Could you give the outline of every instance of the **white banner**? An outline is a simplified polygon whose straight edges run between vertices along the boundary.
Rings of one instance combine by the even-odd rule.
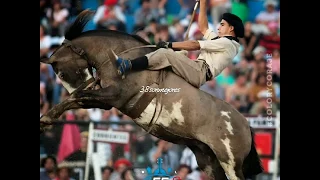
[[[110,131],[103,130],[93,130],[93,135],[92,140],[95,141],[111,143],[116,143],[125,144],[129,143],[129,132]]]

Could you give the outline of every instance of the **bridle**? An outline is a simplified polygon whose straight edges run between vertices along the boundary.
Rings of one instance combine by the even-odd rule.
[[[90,65],[88,60],[89,60],[85,52],[82,48],[78,47],[77,47],[68,40],[66,38],[62,43],[62,45],[69,48],[75,53],[87,61],[89,66],[88,68],[91,76],[89,79],[85,79],[82,75],[80,70],[81,70],[80,66],[78,64],[76,60],[75,63],[77,64],[78,68],[76,72],[76,74],[80,74],[80,79],[81,77],[82,83],[70,94],[72,94],[76,93],[90,85],[91,83],[95,82],[95,78],[93,76],[92,70],[92,66]]]

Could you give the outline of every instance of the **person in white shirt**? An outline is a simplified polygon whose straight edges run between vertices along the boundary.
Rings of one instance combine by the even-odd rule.
[[[253,24],[252,25],[252,31],[256,34],[268,34],[270,33],[268,28],[267,25],[271,22],[275,22],[279,24],[280,24],[280,10],[279,12],[276,8],[278,4],[279,3],[275,0],[266,0],[264,4],[265,10],[262,11],[258,13],[255,19],[255,23]]]
[[[115,25],[118,31],[123,31],[125,30],[126,19],[125,15],[122,10],[120,6],[117,3],[119,2],[116,0],[104,0],[104,3],[98,7],[98,8],[93,18],[93,21],[96,26],[97,24],[98,29],[106,29],[110,27],[108,26]]]
[[[189,174],[187,176],[188,179],[200,179],[200,175],[201,175],[200,171],[198,169],[198,165],[195,154],[192,152],[190,148],[186,147],[182,152],[182,155],[180,160],[180,164],[185,164],[189,166],[191,168],[192,172]]]
[[[242,20],[236,15],[229,13],[224,13],[218,29],[218,34],[208,28],[208,23],[206,5],[207,4],[206,0],[200,0],[200,10],[198,22],[200,31],[204,36],[204,40],[191,40],[180,42],[165,42],[161,41],[157,44],[158,50],[132,60],[128,60],[120,58],[111,50],[108,53],[109,57],[117,63],[119,75],[123,76],[128,70],[142,70],[146,69],[151,70],[159,70],[171,66],[174,73],[185,79],[190,84],[198,88],[206,82],[220,74],[227,66],[231,65],[234,58],[238,53],[240,45],[238,38],[242,38],[244,35],[244,28]],[[191,60],[185,55],[175,52],[173,49],[185,50],[189,51],[200,50],[200,54],[196,60]]]

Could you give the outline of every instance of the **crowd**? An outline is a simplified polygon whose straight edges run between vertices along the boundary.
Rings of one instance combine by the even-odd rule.
[[[263,10],[258,13],[253,21],[248,20],[248,0],[237,1],[233,0],[207,0],[208,4],[209,28],[215,31],[218,27],[221,15],[225,12],[231,12],[237,14],[243,21],[245,25],[245,37],[240,40],[241,45],[239,54],[234,58],[232,65],[224,70],[220,75],[203,85],[200,89],[230,103],[242,113],[249,115],[267,115],[267,108],[271,107],[274,114],[280,109],[280,13],[279,2],[275,0],[265,0]],[[162,41],[183,41],[188,27],[195,2],[195,0],[177,0],[180,4],[180,12],[174,15],[166,13],[169,0],[139,0],[139,6],[132,7],[132,0],[97,0],[99,4],[93,17],[93,22],[96,29],[112,29],[137,34],[152,44]],[[99,127],[102,128],[137,132],[130,140],[130,145],[121,146],[113,145],[107,146],[111,152],[122,152],[112,154],[102,170],[103,180],[116,180],[121,179],[125,180],[127,176],[136,175],[132,167],[138,165],[144,167],[148,165],[155,166],[156,158],[161,156],[167,156],[170,162],[165,162],[170,168],[179,169],[177,173],[184,177],[188,175],[188,179],[206,179],[205,175],[198,171],[194,156],[189,149],[160,140],[150,136],[144,136],[140,138],[136,138],[143,130],[131,125],[112,125]],[[68,26],[79,12],[83,9],[79,1],[71,0],[40,0],[40,57],[49,57],[64,39],[64,34]],[[54,155],[44,159],[42,164],[45,170],[39,179],[65,179],[71,173],[63,164],[64,160],[56,160],[60,150],[59,146],[62,136],[62,127],[58,130],[53,129],[41,136],[40,147],[40,154]],[[51,67],[45,64],[40,64],[40,116],[45,113],[53,106],[57,104],[69,96]],[[111,110],[89,109],[69,110],[60,117],[61,120],[96,121],[109,121],[113,122],[126,121],[131,121],[130,117],[126,116],[113,107]],[[202,39],[202,34],[198,29],[196,13],[190,28],[189,39]],[[87,127],[79,126],[78,132],[82,132],[79,141],[79,146],[85,142]],[[193,51],[188,53],[189,59],[196,59],[199,51]],[[85,158],[83,149],[76,158]],[[133,19],[126,19],[130,14]],[[272,101],[266,101],[270,97]]]

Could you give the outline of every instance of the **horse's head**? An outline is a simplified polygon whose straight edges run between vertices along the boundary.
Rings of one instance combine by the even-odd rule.
[[[84,50],[75,46],[69,41],[65,40],[63,44],[54,52],[50,58],[40,59],[40,62],[52,65],[54,71],[61,81],[63,85],[67,90],[70,94],[78,90],[82,89],[86,87],[94,81],[92,74],[92,68],[89,66]]]

